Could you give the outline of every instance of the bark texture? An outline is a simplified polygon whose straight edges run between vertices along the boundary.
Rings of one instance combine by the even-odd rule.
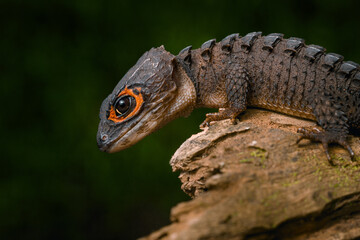
[[[314,122],[302,120],[270,112],[257,110],[248,110],[241,118],[241,122],[233,126],[228,120],[215,123],[201,132],[192,136],[180,146],[170,161],[173,171],[179,171],[182,184],[182,190],[193,198],[193,200],[179,204],[172,209],[171,214],[172,223],[142,239],[144,240],[173,239],[180,240],[205,239],[360,239],[360,160],[351,161],[347,151],[335,145],[329,149],[333,159],[334,167],[329,164],[321,144],[304,141],[299,145],[295,143],[299,136],[295,133],[297,128],[315,126]],[[360,155],[359,137],[350,136],[349,141],[355,152]]]

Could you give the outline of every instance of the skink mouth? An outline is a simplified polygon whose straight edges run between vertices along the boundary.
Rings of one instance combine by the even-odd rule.
[[[108,152],[109,148],[108,146],[100,146],[98,145],[99,150],[103,152]]]

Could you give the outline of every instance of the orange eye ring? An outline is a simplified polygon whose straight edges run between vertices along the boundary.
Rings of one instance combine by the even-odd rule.
[[[111,106],[109,115],[108,120],[110,120],[116,123],[121,122],[135,115],[140,109],[143,103],[143,97],[141,93],[141,89],[142,88],[138,87],[134,89],[138,91],[133,92],[135,91],[133,89],[129,89],[128,90],[127,85],[124,90],[120,92],[118,96],[116,97],[120,97],[124,95],[128,95],[134,98],[136,102],[136,104],[134,108],[130,113],[125,116],[117,116],[115,109],[115,108],[112,104]]]

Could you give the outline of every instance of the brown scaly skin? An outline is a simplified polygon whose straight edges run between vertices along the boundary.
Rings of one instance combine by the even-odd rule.
[[[283,39],[283,35],[275,33],[262,37],[260,32],[252,32],[241,38],[238,34],[231,34],[218,43],[213,40],[206,41],[199,49],[192,50],[190,46],[184,49],[176,56],[169,53],[163,47],[152,49],[141,57],[137,63],[123,78],[103,103],[100,112],[100,121],[97,139],[100,150],[114,152],[129,147],[147,135],[179,116],[185,116],[197,107],[219,108],[219,112],[207,114],[201,127],[209,126],[211,121],[230,119],[235,123],[237,116],[249,106],[262,108],[317,121],[323,130],[317,128],[309,129],[300,128],[301,137],[299,141],[304,138],[322,142],[329,161],[328,143],[337,143],[347,149],[353,159],[355,155],[346,140],[350,128],[360,128],[360,76],[359,65],[353,62],[343,60],[341,55],[330,53],[326,54],[324,48],[316,45],[305,45],[304,40],[297,38]],[[132,98],[123,100],[124,97]]]

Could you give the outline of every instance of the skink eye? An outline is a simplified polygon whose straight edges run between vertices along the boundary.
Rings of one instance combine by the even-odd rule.
[[[114,106],[117,118],[118,117],[124,117],[131,111],[134,106],[136,101],[135,101],[134,97],[127,95],[126,95],[118,98],[115,102]]]
[[[135,115],[139,112],[144,101],[142,96],[141,89],[142,88],[138,87],[133,89],[126,88],[120,92],[115,100],[113,104],[110,105],[108,120],[110,120],[116,123],[119,123],[134,116]]]

